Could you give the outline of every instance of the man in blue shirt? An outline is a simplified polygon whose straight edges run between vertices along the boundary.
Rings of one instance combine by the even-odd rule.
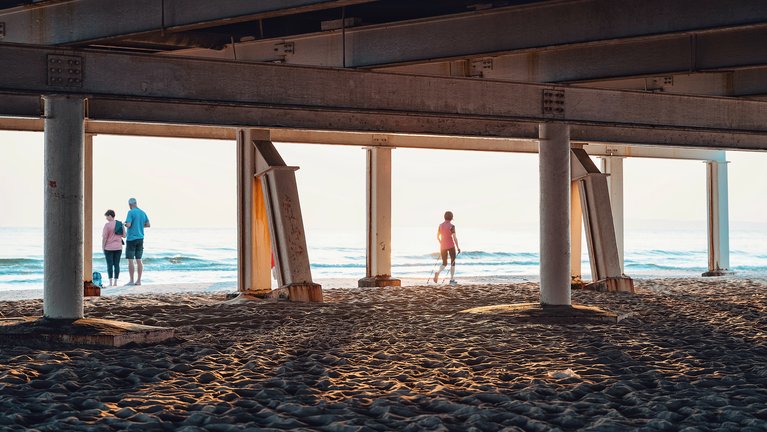
[[[137,207],[137,200],[131,197],[128,202],[130,209],[125,219],[124,225],[127,229],[126,246],[126,257],[128,260],[130,281],[125,286],[141,285],[141,279],[143,271],[143,265],[142,261],[143,251],[144,228],[150,228],[150,223],[148,217],[144,211]],[[137,272],[137,278],[134,284],[134,259]]]

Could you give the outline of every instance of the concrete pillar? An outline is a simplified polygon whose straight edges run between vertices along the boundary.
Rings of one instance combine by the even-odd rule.
[[[238,292],[256,295],[271,292],[271,243],[266,206],[264,198],[261,180],[254,177],[256,152],[253,142],[253,134],[259,132],[248,129],[238,130],[237,152],[238,178],[237,188],[238,194]]]
[[[578,181],[572,181],[570,196],[571,200],[570,221],[571,255],[571,281],[575,284],[582,284],[582,270],[581,266],[582,254],[582,239],[583,221],[579,185]]]
[[[84,205],[83,209],[84,213],[83,272],[83,281],[85,286],[91,283],[93,278],[93,269],[92,265],[93,255],[93,207],[92,203],[93,193],[93,134],[85,134],[84,145]]]
[[[256,150],[255,171],[261,183],[267,216],[272,247],[275,257],[275,266],[280,287],[274,295],[287,298],[291,301],[301,301],[322,302],[322,290],[319,284],[313,284],[295,172],[299,167],[287,166],[266,133],[257,138],[253,138],[252,142]]]
[[[44,128],[45,154],[44,161],[45,182],[44,207],[44,297],[43,310],[45,318],[58,319],[77,319],[83,317],[83,271],[84,193],[84,121],[83,98],[74,96],[44,96],[45,115]]]
[[[543,123],[539,125],[540,209],[540,249],[541,305],[571,305],[570,284],[571,280],[570,263],[570,194],[571,188],[569,126],[565,124],[551,123]]]
[[[367,254],[366,277],[358,281],[358,286],[362,287],[381,286],[399,286],[402,281],[391,277],[391,184],[391,148],[383,147],[367,148],[367,191],[366,195],[367,217]]]
[[[729,269],[729,226],[727,161],[707,161],[707,192],[708,220],[708,270],[702,276],[719,276],[731,273]]]
[[[92,203],[93,189],[93,134],[85,134],[84,149],[84,187],[83,192],[84,200],[83,211],[84,215],[83,262],[83,273],[82,278],[83,282],[84,296],[100,296],[101,292],[101,287],[93,284],[93,268],[92,264],[93,256],[93,207]]]
[[[614,225],[616,242],[618,250],[619,260],[621,271],[624,271],[624,211],[623,188],[623,158],[614,156],[602,157],[602,172],[608,175],[607,180]]]
[[[633,281],[623,274],[613,221],[614,217],[611,204],[608,182],[608,176],[600,171],[586,152],[581,148],[573,148],[571,152],[571,175],[574,183],[578,185],[580,193],[580,201],[589,253],[592,276],[592,282],[585,286],[596,289],[610,291],[634,292]]]
[[[85,134],[85,168],[84,177],[85,185],[83,189],[83,222],[84,226],[83,251],[83,281],[85,285],[93,281],[93,134]]]

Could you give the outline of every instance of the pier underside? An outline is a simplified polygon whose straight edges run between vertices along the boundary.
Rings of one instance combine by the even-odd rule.
[[[82,237],[88,229],[92,193],[89,137],[96,133],[199,137],[238,140],[238,291],[244,296],[287,298],[302,301],[322,301],[322,289],[312,281],[294,167],[287,166],[271,144],[276,140],[364,146],[367,153],[367,267],[359,286],[399,285],[391,267],[391,152],[398,147],[539,152],[541,196],[541,308],[582,316],[571,305],[570,281],[580,275],[580,225],[585,223],[594,283],[611,291],[634,291],[630,278],[623,273],[623,209],[621,157],[664,157],[707,161],[709,258],[707,276],[729,272],[726,150],[767,150],[767,55],[767,3],[740,1],[526,1],[500,4],[457,1],[430,7],[387,8],[385,3],[364,0],[268,2],[177,0],[131,2],[118,12],[94,0],[65,2],[11,2],[0,14],[0,128],[45,131],[45,318],[75,320],[83,318],[83,281],[89,281],[90,246]],[[270,257],[274,258],[279,289],[272,292]],[[603,173],[590,162],[589,155],[605,157]]]

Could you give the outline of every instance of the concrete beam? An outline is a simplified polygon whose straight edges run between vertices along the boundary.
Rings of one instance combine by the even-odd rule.
[[[62,45],[98,41],[162,31],[175,32],[236,23],[284,15],[300,13],[367,2],[372,0],[229,0],[222,2],[212,2],[208,0],[138,0],[111,2],[106,7],[102,0],[72,0],[33,7],[21,7],[0,12],[0,21],[5,22],[6,33],[3,42],[26,43],[45,45]]]
[[[8,93],[64,93],[89,95],[88,115],[95,119],[208,124],[248,123],[254,126],[308,128],[329,130],[406,132],[532,138],[536,121],[568,122],[573,125],[573,139],[579,139],[578,132],[595,128],[603,132],[612,127],[637,127],[658,132],[763,135],[767,132],[767,103],[734,99],[647,93],[457,78],[414,76],[330,69],[178,58],[81,50],[66,50],[24,46],[0,45],[0,91]],[[767,147],[752,142],[727,147],[751,149]],[[655,143],[669,144],[674,138],[653,136]],[[706,141],[701,146],[717,145]],[[688,141],[681,145],[696,146]]]

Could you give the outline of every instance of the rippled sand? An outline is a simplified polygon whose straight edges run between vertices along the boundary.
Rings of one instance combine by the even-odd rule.
[[[579,303],[599,306],[628,316],[616,325],[521,325],[495,318],[456,314],[466,308],[494,304],[537,301],[537,284],[411,287],[376,289],[325,289],[326,304],[258,302],[236,305],[222,303],[222,294],[196,294],[112,296],[86,300],[87,316],[176,327],[181,343],[141,348],[47,350],[0,346],[0,428],[51,430],[275,430],[295,428],[332,431],[373,430],[621,430],[644,427],[655,430],[767,430],[767,284],[763,281],[727,279],[638,280],[639,294],[633,295],[576,291],[573,298]],[[0,311],[4,316],[41,315],[41,300],[0,302]]]

